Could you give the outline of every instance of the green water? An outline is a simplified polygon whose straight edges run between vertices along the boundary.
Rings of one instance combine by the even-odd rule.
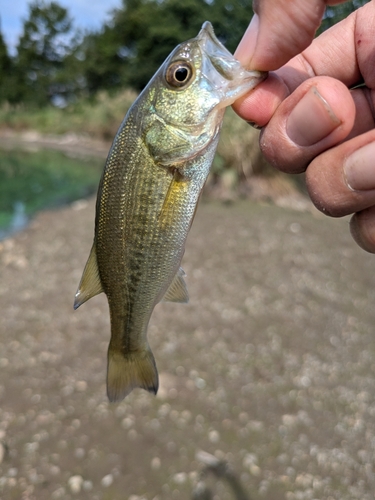
[[[0,236],[4,236],[9,231],[16,228],[23,220],[26,221],[38,211],[47,208],[59,206],[87,196],[96,192],[103,164],[103,160],[90,159],[84,160],[69,157],[60,152],[51,150],[42,150],[35,152],[29,152],[17,150],[0,150]]]

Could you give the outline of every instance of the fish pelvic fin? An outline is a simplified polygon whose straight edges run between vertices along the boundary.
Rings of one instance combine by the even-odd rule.
[[[153,354],[149,346],[142,350],[124,353],[118,349],[111,348],[110,344],[108,352],[107,387],[107,394],[110,402],[117,402],[123,399],[135,388],[142,388],[156,395],[159,386],[157,368]]]
[[[100,294],[103,290],[100,278],[97,261],[96,248],[95,242],[94,241],[89,257],[85,266],[81,280],[77,291],[75,296],[74,305],[74,309],[76,309],[85,302],[94,296]]]
[[[169,287],[162,300],[164,302],[166,301],[180,303],[186,303],[189,301],[189,297],[186,284],[184,279],[185,273],[181,266],[172,281]]]

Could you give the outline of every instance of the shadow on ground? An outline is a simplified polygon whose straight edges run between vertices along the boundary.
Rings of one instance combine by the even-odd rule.
[[[225,206],[218,203],[201,204],[190,235],[183,264],[191,298],[189,305],[161,304],[155,310],[148,333],[162,379],[158,397],[136,390],[122,403],[110,406],[105,397],[106,350],[109,337],[108,311],[105,296],[96,297],[74,313],[72,302],[93,238],[94,200],[77,202],[67,209],[39,214],[26,231],[0,243],[0,441],[0,497],[6,499],[46,499],[135,500],[189,499],[202,465],[194,458],[201,449],[229,462],[253,500],[372,499],[375,485],[374,463],[375,459],[375,292],[374,257],[363,253],[350,239],[347,220],[331,220],[315,215],[246,202]],[[224,483],[215,482],[215,500],[231,499]]]

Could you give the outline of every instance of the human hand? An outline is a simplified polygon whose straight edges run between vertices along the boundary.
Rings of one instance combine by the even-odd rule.
[[[288,173],[306,172],[307,187],[314,204],[324,213],[336,217],[354,213],[351,223],[352,234],[357,243],[367,251],[375,252],[375,132],[374,128],[375,80],[375,1],[370,2],[310,43],[319,24],[324,10],[324,0],[259,0],[254,7],[259,14],[258,37],[248,30],[235,55],[245,66],[263,70],[276,69],[288,60],[290,61],[272,74],[249,95],[236,102],[234,108],[240,116],[263,127],[260,143],[264,155],[274,166]],[[363,81],[366,87],[348,90]],[[278,22],[271,23],[277,17]],[[286,12],[284,17],[282,7]],[[288,59],[298,53],[296,57]]]

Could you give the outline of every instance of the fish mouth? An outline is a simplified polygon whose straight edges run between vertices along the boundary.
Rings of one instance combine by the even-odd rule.
[[[207,21],[205,21],[202,25],[201,29],[197,36],[197,38],[201,38],[202,39],[208,36],[219,43],[220,44],[214,32],[213,26],[212,26],[211,22]]]
[[[215,34],[212,24],[207,20],[202,26],[197,38],[200,47],[205,56],[202,69],[206,76],[214,86],[220,93],[220,101],[219,108],[227,106],[231,104],[240,97],[251,90],[268,76],[268,72],[262,72],[254,70],[246,70],[241,64],[218,39]]]

